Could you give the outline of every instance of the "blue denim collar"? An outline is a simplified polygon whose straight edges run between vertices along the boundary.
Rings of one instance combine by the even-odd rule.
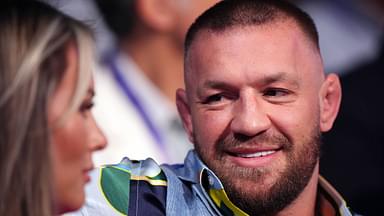
[[[221,182],[214,172],[207,167],[201,160],[195,151],[191,150],[186,157],[183,165],[176,166],[175,171],[179,178],[185,181],[188,181],[192,183],[198,191],[211,206],[219,215],[227,215],[244,216],[248,215],[243,211],[232,203],[227,196],[223,186]],[[328,197],[328,202],[336,203],[338,209],[334,209],[334,211],[339,213],[339,215],[346,216],[352,215],[352,214],[347,207],[346,203],[343,199],[337,192],[325,179],[320,176],[319,181],[320,195],[324,197]]]

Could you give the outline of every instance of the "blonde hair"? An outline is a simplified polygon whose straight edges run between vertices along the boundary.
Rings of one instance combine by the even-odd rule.
[[[0,168],[1,172],[0,183],[0,215],[22,215],[37,216],[52,215],[54,211],[52,184],[53,177],[51,163],[49,132],[47,121],[47,102],[61,80],[67,64],[66,54],[69,42],[75,42],[78,51],[79,61],[77,83],[71,102],[67,109],[66,113],[75,112],[87,90],[90,81],[93,62],[93,42],[90,30],[82,24],[64,15],[53,8],[40,2],[26,1],[22,3],[11,3],[0,8],[0,123]]]

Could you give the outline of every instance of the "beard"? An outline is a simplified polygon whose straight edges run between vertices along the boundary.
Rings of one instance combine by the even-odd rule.
[[[312,176],[320,155],[321,137],[318,125],[308,137],[304,138],[298,143],[292,143],[287,137],[282,134],[269,134],[265,133],[254,137],[248,137],[241,135],[230,135],[226,137],[220,137],[215,145],[215,153],[213,157],[198,143],[195,144],[197,153],[207,166],[219,177],[230,200],[239,208],[251,215],[274,215],[286,207],[294,201],[305,188]],[[262,143],[266,145],[274,146],[278,145],[280,150],[285,154],[286,162],[278,166],[273,168],[269,167],[252,168],[239,166],[227,159],[228,155],[225,150],[231,147],[243,147],[257,145],[256,143]]]

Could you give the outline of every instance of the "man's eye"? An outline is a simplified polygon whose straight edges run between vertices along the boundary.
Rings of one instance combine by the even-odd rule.
[[[219,102],[223,100],[223,95],[221,94],[216,94],[214,95],[208,96],[203,102],[203,104],[207,104]]]
[[[277,88],[270,88],[272,89],[268,89],[264,91],[263,95],[269,97],[280,97],[288,95],[290,93],[289,90]]]
[[[213,105],[222,105],[235,99],[236,97],[236,96],[230,93],[221,92],[219,93],[213,94],[209,96],[208,96],[201,102],[202,104]]]

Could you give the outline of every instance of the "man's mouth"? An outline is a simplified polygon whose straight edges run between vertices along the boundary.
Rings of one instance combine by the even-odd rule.
[[[243,154],[243,153],[238,154],[234,154],[234,156],[238,157],[247,158],[253,158],[264,157],[272,154],[276,152],[276,150],[269,150],[267,151],[262,151],[254,153]]]
[[[226,151],[226,153],[229,157],[230,160],[234,163],[242,167],[262,167],[272,163],[277,160],[282,156],[282,152],[283,148],[281,147],[272,147],[244,148],[240,148],[227,149],[230,151]]]

